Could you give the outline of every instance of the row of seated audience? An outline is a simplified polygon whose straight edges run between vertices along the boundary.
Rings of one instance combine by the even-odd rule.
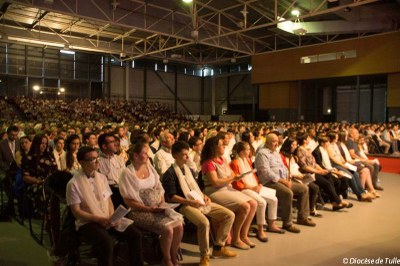
[[[239,249],[246,250],[257,246],[249,237],[250,228],[255,215],[257,227],[256,238],[262,242],[268,242],[267,232],[282,234],[286,232],[300,233],[300,228],[292,223],[292,213],[293,197],[297,198],[297,225],[317,226],[311,217],[323,217],[317,210],[317,203],[330,203],[333,211],[353,207],[348,194],[349,186],[360,202],[369,202],[381,196],[376,190],[382,190],[379,178],[380,165],[378,160],[369,160],[365,143],[366,137],[358,132],[375,132],[375,125],[323,124],[275,124],[268,127],[258,124],[220,124],[210,128],[201,123],[182,122],[170,125],[165,124],[141,126],[137,123],[130,129],[125,125],[88,126],[64,128],[44,123],[37,127],[46,131],[29,134],[15,125],[8,126],[6,133],[6,138],[0,142],[0,155],[1,171],[8,173],[14,160],[20,170],[32,209],[43,203],[46,179],[58,171],[68,171],[73,176],[67,186],[66,201],[76,219],[77,233],[96,247],[99,265],[112,265],[113,253],[111,233],[127,239],[131,265],[143,265],[141,230],[150,231],[160,236],[159,242],[165,265],[178,265],[177,255],[183,234],[183,217],[196,225],[200,254],[200,265],[210,265],[209,257],[236,257],[236,252],[225,247],[229,245]],[[132,208],[127,216],[134,224],[125,221],[111,224],[110,217],[120,204]],[[209,251],[209,234],[211,230],[214,235],[213,252]],[[176,209],[163,207],[163,202],[180,203]],[[397,136],[391,141],[398,141],[398,124],[388,126]],[[277,224],[278,206],[280,206],[281,229]],[[15,177],[10,175],[6,187],[10,186]]]
[[[37,121],[62,122],[75,120],[80,121],[95,121],[116,122],[127,121],[131,122],[138,121],[148,121],[153,117],[155,123],[162,118],[173,119],[177,118],[183,121],[183,116],[172,112],[170,106],[158,102],[136,101],[130,101],[115,99],[116,100],[95,99],[97,100],[84,99],[66,100],[60,99],[56,100],[52,99],[36,99],[24,97],[15,97],[6,99],[17,108],[25,117],[29,121]],[[10,115],[9,117],[14,117]]]

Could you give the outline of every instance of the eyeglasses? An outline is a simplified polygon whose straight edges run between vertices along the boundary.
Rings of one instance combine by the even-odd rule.
[[[89,162],[97,162],[99,158],[100,157],[95,157],[93,158],[89,158],[84,160],[84,161]]]

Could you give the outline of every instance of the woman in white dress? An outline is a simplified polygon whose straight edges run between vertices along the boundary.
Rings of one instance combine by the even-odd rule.
[[[159,176],[152,165],[149,162],[148,151],[149,147],[147,143],[139,142],[132,147],[130,151],[130,158],[132,163],[122,172],[119,183],[119,188],[126,205],[133,210],[128,214],[128,218],[132,219],[137,227],[156,233],[160,235],[160,244],[163,257],[163,262],[165,266],[178,265],[177,255],[183,232],[183,225],[182,227],[183,217],[172,209],[161,208],[160,206],[164,201],[164,190],[161,184]]]

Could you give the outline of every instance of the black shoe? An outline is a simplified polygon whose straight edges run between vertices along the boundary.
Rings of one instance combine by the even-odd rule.
[[[334,205],[333,207],[332,205],[332,210],[335,211],[337,211],[346,207],[345,205]]]
[[[376,185],[375,184],[374,189],[377,190],[383,191],[384,190],[383,187],[379,186],[380,185]]]
[[[257,233],[256,237],[259,241],[264,242],[268,242],[268,237],[260,237]]]
[[[353,206],[353,204],[352,203],[348,203],[344,206],[347,208],[352,208]]]

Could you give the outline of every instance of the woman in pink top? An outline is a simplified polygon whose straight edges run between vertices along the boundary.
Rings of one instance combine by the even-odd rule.
[[[240,176],[236,176],[231,170],[227,162],[222,156],[224,155],[225,147],[221,138],[217,137],[212,137],[206,141],[206,142],[201,155],[202,173],[202,177],[205,185],[204,193],[210,197],[215,202],[235,212],[235,220],[233,225],[232,240],[232,246],[241,249],[248,249],[251,247],[255,247],[255,244],[248,239],[248,232],[256,211],[257,206],[257,202],[250,197],[241,192],[234,189],[231,185],[232,182],[240,179]]]

